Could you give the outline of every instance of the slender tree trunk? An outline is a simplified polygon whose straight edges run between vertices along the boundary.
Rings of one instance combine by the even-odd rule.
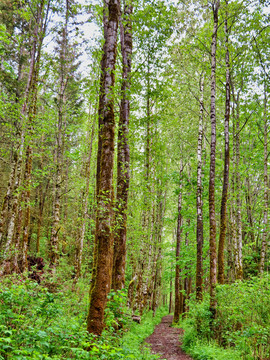
[[[219,249],[218,247],[218,281],[220,284],[224,284],[224,250],[226,235],[226,222],[227,203],[229,180],[229,163],[230,159],[229,144],[229,130],[230,108],[230,69],[229,48],[228,46],[229,38],[227,21],[228,15],[228,11],[226,7],[225,29],[226,39],[226,93],[225,108],[224,131],[225,139],[224,162],[223,183],[223,187],[221,203],[220,224]],[[226,0],[226,5],[228,8],[228,0]]]
[[[252,204],[251,196],[250,185],[249,175],[248,173],[245,180],[246,184],[245,188],[246,192],[246,201],[247,217],[249,225],[249,229],[248,234],[250,237],[251,242],[253,245],[253,249],[255,252],[255,242],[254,225],[252,208],[251,204]]]
[[[173,267],[171,262],[170,275],[170,285],[169,302],[169,313],[172,313],[173,309],[173,283],[172,279],[173,273]]]
[[[239,102],[240,90],[237,96],[236,119],[236,125],[235,132],[236,130],[235,139],[235,180],[236,202],[236,245],[236,278],[241,280],[243,277],[242,254],[242,226],[241,203],[241,198],[240,194],[241,190],[241,185],[240,162],[240,119],[239,106]]]
[[[178,218],[177,222],[176,243],[176,258],[175,279],[175,299],[174,318],[174,322],[178,324],[181,311],[180,286],[180,267],[179,263],[180,257],[180,245],[181,241],[182,225],[182,179],[183,165],[181,161],[180,178],[180,183],[178,199]]]
[[[43,213],[45,202],[46,197],[48,190],[50,181],[49,179],[46,183],[46,185],[44,191],[42,191],[42,187],[40,184],[39,195],[38,217],[37,224],[37,233],[36,250],[37,255],[40,251],[40,244],[41,230],[43,219]]]
[[[260,258],[259,271],[261,274],[264,272],[266,252],[267,248],[268,223],[268,194],[269,190],[268,177],[268,131],[267,108],[267,102],[266,87],[266,83],[264,83],[264,209],[263,216],[264,220],[263,221],[263,232],[261,250]]]
[[[82,223],[79,224],[78,234],[77,241],[75,271],[75,275],[73,284],[75,285],[81,275],[82,256],[83,252],[83,246],[85,234],[86,224],[87,219],[88,199],[89,195],[90,175],[90,170],[92,153],[92,149],[94,137],[95,130],[96,114],[96,109],[95,111],[92,124],[91,135],[89,145],[88,156],[86,164],[86,182],[84,191],[84,195],[82,209]],[[91,112],[89,115],[91,120]]]
[[[104,47],[105,58],[104,75],[102,76],[104,100],[100,108],[103,107],[103,114],[102,121],[103,125],[100,129],[101,133],[101,147],[100,168],[98,192],[97,196],[96,237],[97,252],[96,267],[92,281],[92,285],[90,291],[90,303],[87,324],[87,331],[97,335],[101,335],[104,325],[104,312],[107,302],[107,296],[111,287],[111,282],[113,258],[113,222],[114,218],[113,213],[113,173],[114,151],[114,132],[115,128],[114,111],[114,100],[113,93],[115,78],[114,74],[116,59],[117,34],[119,18],[120,5],[118,0],[110,0],[104,3],[105,9],[108,9],[108,22],[104,29],[105,42]]]
[[[158,196],[157,211],[156,230],[157,248],[157,252],[154,263],[155,264],[154,269],[155,269],[152,277],[154,281],[153,282],[153,288],[149,291],[153,294],[152,299],[152,304],[153,316],[155,316],[155,313],[158,306],[160,290],[161,285],[162,269],[162,238],[163,220],[165,212],[166,200],[166,193],[165,191],[164,202],[162,199],[162,194],[161,190]]]
[[[117,193],[116,202],[118,211],[116,217],[116,231],[114,241],[114,261],[112,283],[112,288],[116,290],[124,289],[125,277],[126,243],[126,230],[128,195],[130,176],[129,164],[130,162],[130,154],[128,140],[128,131],[130,112],[130,102],[129,98],[132,50],[132,26],[131,22],[132,10],[132,0],[128,3],[125,3],[123,15],[120,24],[121,51],[122,53],[122,78],[121,99],[118,138],[118,153],[117,176]]]
[[[2,207],[1,215],[0,220],[0,243],[2,246],[2,242],[4,235],[5,231],[5,227],[9,211],[8,212],[10,205],[10,201],[12,197],[12,193],[13,191],[16,174],[18,158],[17,150],[15,150],[13,154],[12,162],[11,166],[11,170],[7,188],[6,195],[5,195]]]
[[[210,112],[211,124],[211,141],[210,164],[209,187],[209,209],[210,231],[209,243],[210,249],[210,309],[213,319],[217,318],[216,317],[216,285],[217,260],[216,251],[216,240],[215,195],[215,167],[216,145],[216,57],[217,41],[218,19],[218,12],[220,4],[219,0],[212,2],[213,15],[214,21],[214,25],[212,37],[211,54],[211,108]]]
[[[66,0],[66,6],[65,23],[62,30],[62,34],[60,54],[60,88],[59,92],[58,115],[57,126],[55,158],[54,192],[53,211],[53,215],[50,245],[50,264],[53,269],[56,267],[59,256],[59,238],[61,211],[61,190],[63,174],[63,161],[64,145],[63,141],[64,137],[64,125],[66,113],[66,88],[68,80],[67,67],[66,63],[67,61],[67,35],[68,31],[69,9],[69,0]]]
[[[197,169],[197,252],[196,275],[196,301],[202,301],[203,297],[202,288],[203,264],[202,252],[203,248],[203,203],[202,194],[203,190],[202,185],[202,157],[203,135],[203,127],[204,105],[204,74],[202,74],[200,81],[200,91],[201,95],[200,102],[200,113],[199,124],[198,143],[197,158],[198,162]]]

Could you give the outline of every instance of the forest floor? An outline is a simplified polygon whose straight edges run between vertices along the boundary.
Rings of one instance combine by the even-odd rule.
[[[145,341],[151,345],[151,350],[153,354],[157,354],[161,355],[161,359],[172,360],[192,360],[192,358],[185,354],[181,348],[181,344],[179,340],[179,336],[183,333],[183,329],[175,328],[171,326],[173,320],[173,316],[169,315],[164,317],[159,325],[157,325],[152,335],[149,336]]]

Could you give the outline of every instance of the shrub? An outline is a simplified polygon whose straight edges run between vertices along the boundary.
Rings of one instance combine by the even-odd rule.
[[[210,325],[209,298],[207,294],[202,303],[197,304],[194,298],[189,303],[190,311],[186,320],[181,324],[185,330],[185,334],[183,340],[183,348],[188,352],[196,359],[223,359],[222,354],[229,350],[233,355],[228,356],[227,359],[239,358],[240,354],[242,360],[261,359],[266,359],[270,358],[270,299],[269,274],[259,278],[256,277],[246,281],[217,286],[217,319],[214,325],[217,330],[216,337],[211,344],[210,340],[213,336],[210,330]],[[218,355],[217,345],[222,346],[222,352]]]
[[[157,311],[157,315],[154,319],[151,313],[144,314],[141,325],[132,323],[125,307],[126,297],[125,292],[110,292],[109,301],[105,316],[106,320],[106,328],[101,337],[96,337],[86,332],[86,322],[88,302],[88,292],[84,290],[88,287],[84,280],[80,279],[76,292],[71,291],[73,281],[68,282],[61,287],[64,292],[50,292],[47,288],[29,280],[12,276],[8,278],[2,279],[0,294],[0,360],[57,360],[64,359],[69,360],[73,359],[92,360],[126,360],[130,359],[145,360],[157,359],[143,343],[144,339],[153,331],[155,324],[159,322],[164,313],[164,309]],[[121,317],[122,331],[115,331],[116,320]]]

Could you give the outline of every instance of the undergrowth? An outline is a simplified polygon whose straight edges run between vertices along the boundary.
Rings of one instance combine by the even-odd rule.
[[[270,295],[269,274],[261,278],[253,278],[247,281],[237,282],[233,284],[217,286],[217,319],[214,324],[216,331],[215,337],[211,332],[210,324],[209,298],[206,294],[203,303],[197,304],[194,298],[190,300],[189,305],[190,310],[186,318],[182,321],[181,326],[185,331],[183,339],[183,349],[195,359],[202,360],[206,360],[210,359],[217,360],[265,360],[270,359]]]
[[[143,340],[152,333],[155,325],[165,313],[163,309],[158,310],[154,319],[151,312],[143,315],[141,324],[133,324],[125,308],[125,292],[110,293],[110,300],[106,312],[106,327],[102,336],[98,338],[86,332],[86,323],[88,300],[88,286],[82,279],[79,283],[76,292],[71,291],[71,282],[65,284],[59,292],[50,292],[48,288],[26,279],[13,277],[1,279],[0,302],[0,360],[42,360],[75,359],[96,360],[100,359],[109,360],[131,359],[146,360],[156,359],[158,357],[151,355],[148,348],[143,345]],[[120,321],[124,330],[115,332],[116,320],[116,315],[119,319],[119,308],[124,315]]]

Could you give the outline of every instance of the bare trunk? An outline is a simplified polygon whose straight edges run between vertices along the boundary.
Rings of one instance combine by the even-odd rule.
[[[5,231],[5,227],[7,220],[9,211],[10,203],[12,196],[16,174],[18,158],[17,150],[15,150],[13,155],[10,175],[7,188],[6,195],[5,195],[2,207],[1,215],[0,220],[0,245],[2,245],[2,241],[4,236]]]
[[[102,50],[102,56],[100,64],[100,83],[99,96],[98,119],[98,146],[97,155],[96,178],[96,202],[98,202],[98,198],[100,185],[100,171],[101,163],[102,141],[102,130],[104,123],[104,114],[105,94],[104,88],[105,84],[106,66],[106,56],[107,58],[106,49],[106,40]],[[109,11],[108,13],[109,5],[109,0],[103,0],[104,5],[103,8],[103,25],[104,39],[108,38],[108,19]],[[94,243],[92,275],[93,280],[96,276],[97,263],[98,251],[97,237],[95,234]],[[90,294],[95,283],[91,282],[90,287]],[[98,221],[97,215],[95,220]]]
[[[218,19],[218,13],[220,2],[219,0],[213,2],[213,11],[214,25],[212,37],[211,54],[211,108],[210,112],[211,124],[211,143],[210,164],[209,187],[209,209],[210,231],[209,245],[210,247],[210,311],[214,320],[216,317],[216,308],[217,304],[216,299],[216,277],[217,267],[216,244],[216,234],[215,201],[215,167],[216,145],[216,57],[217,41]]]
[[[60,85],[59,94],[58,113],[57,126],[55,158],[54,194],[53,209],[53,216],[50,243],[50,264],[53,269],[56,267],[59,256],[59,239],[61,212],[61,189],[63,178],[63,167],[64,163],[63,159],[64,147],[64,140],[65,130],[64,128],[66,112],[66,87],[68,82],[67,56],[67,36],[68,32],[69,10],[69,0],[66,0],[65,19],[65,23],[62,29],[62,34],[60,54]]]
[[[226,221],[227,203],[229,180],[229,163],[230,159],[229,144],[229,130],[230,108],[230,64],[228,43],[229,39],[227,20],[228,16],[228,12],[227,10],[225,21],[226,47],[226,89],[225,112],[224,129],[225,139],[224,162],[223,185],[222,197],[221,202],[220,227],[219,245],[218,252],[218,281],[220,284],[224,284],[224,250],[226,235]],[[228,1],[226,1],[226,5],[228,6]]]
[[[25,191],[24,189],[25,196],[24,194],[24,199],[26,206],[24,217],[24,221],[23,232],[21,248],[21,271],[23,272],[27,270],[28,268],[27,258],[28,250],[28,236],[30,221],[30,194],[32,163],[32,155],[33,153],[32,146],[29,145],[27,148],[25,170],[24,181]]]
[[[104,80],[104,89],[103,87],[104,99],[103,104],[99,106],[103,108],[103,125],[100,129],[101,133],[101,152],[100,161],[99,190],[97,197],[96,236],[97,253],[96,266],[92,280],[92,285],[90,291],[90,303],[87,324],[87,328],[88,332],[101,335],[104,325],[104,312],[107,302],[107,296],[111,287],[113,248],[113,223],[114,219],[112,206],[113,196],[113,172],[114,150],[114,132],[115,128],[114,111],[114,102],[113,91],[115,79],[114,73],[116,58],[117,34],[119,18],[120,5],[118,0],[110,0],[103,5],[108,7],[108,23],[104,32],[105,40],[104,51],[105,55]]]
[[[254,225],[252,208],[251,204],[252,202],[250,189],[250,185],[249,174],[247,174],[246,179],[246,184],[245,188],[246,192],[246,201],[247,217],[249,225],[248,235],[250,236],[250,239],[253,245],[253,249],[255,252],[255,242]]]
[[[264,82],[264,198],[263,229],[262,241],[260,259],[259,271],[261,274],[264,272],[266,252],[267,248],[268,223],[268,193],[269,189],[268,178],[268,132],[267,109],[267,100],[266,89],[266,85]]]
[[[42,186],[40,186],[39,193],[39,202],[38,211],[37,230],[37,234],[36,249],[36,253],[38,254],[40,250],[40,246],[41,228],[43,220],[43,213],[45,202],[46,197],[49,186],[50,180],[48,180],[45,187],[44,192],[42,190]]]
[[[204,74],[203,74],[200,81],[200,91],[201,95],[200,102],[200,117],[199,122],[198,143],[197,158],[198,162],[197,169],[197,252],[196,275],[196,297],[197,301],[202,301],[203,297],[202,288],[203,264],[202,252],[203,248],[203,203],[202,194],[203,190],[202,185],[202,157],[203,135],[203,128],[204,106]]]
[[[130,175],[129,165],[130,161],[130,154],[128,140],[128,131],[130,111],[130,102],[129,97],[132,51],[132,26],[131,22],[132,10],[132,2],[129,3],[124,5],[124,13],[120,25],[121,50],[122,54],[122,79],[121,98],[119,123],[118,142],[118,153],[117,176],[117,194],[116,201],[118,212],[117,210],[116,223],[116,232],[114,242],[114,261],[112,283],[113,290],[119,290],[124,288],[125,278],[126,243],[126,227],[127,215],[128,195]]]
[[[185,270],[185,275],[186,273],[184,280],[184,287],[183,306],[183,314],[187,313],[189,309],[187,305],[187,301],[189,298],[191,291],[191,287],[192,279],[190,275],[189,276],[190,270],[186,265]],[[189,238],[188,240],[189,235],[189,231],[187,231],[185,235],[185,245],[187,250],[189,243]],[[190,219],[187,219],[187,225],[190,226]]]
[[[81,275],[82,256],[83,252],[83,246],[85,234],[86,224],[87,219],[88,199],[89,195],[90,175],[90,170],[92,153],[92,149],[95,130],[96,115],[96,111],[95,111],[92,124],[91,134],[88,153],[88,156],[86,164],[86,181],[84,193],[82,215],[81,213],[82,219],[82,224],[80,223],[79,225],[77,243],[76,256],[75,271],[75,275],[73,284],[75,285]],[[91,114],[89,114],[90,118],[91,120]]]
[[[174,318],[174,322],[178,324],[181,311],[180,287],[180,267],[179,263],[180,257],[180,245],[181,241],[182,225],[182,212],[181,214],[182,208],[182,179],[183,165],[181,161],[180,180],[180,182],[178,200],[178,218],[177,223],[176,244],[176,258],[175,279],[175,299]]]
[[[236,119],[235,150],[235,180],[236,202],[236,259],[236,275],[237,279],[243,279],[242,256],[242,226],[241,205],[241,198],[240,196],[241,190],[240,191],[241,186],[240,171],[239,167],[240,159],[240,131],[239,100],[239,96],[240,92],[238,92],[237,99],[236,115]]]

